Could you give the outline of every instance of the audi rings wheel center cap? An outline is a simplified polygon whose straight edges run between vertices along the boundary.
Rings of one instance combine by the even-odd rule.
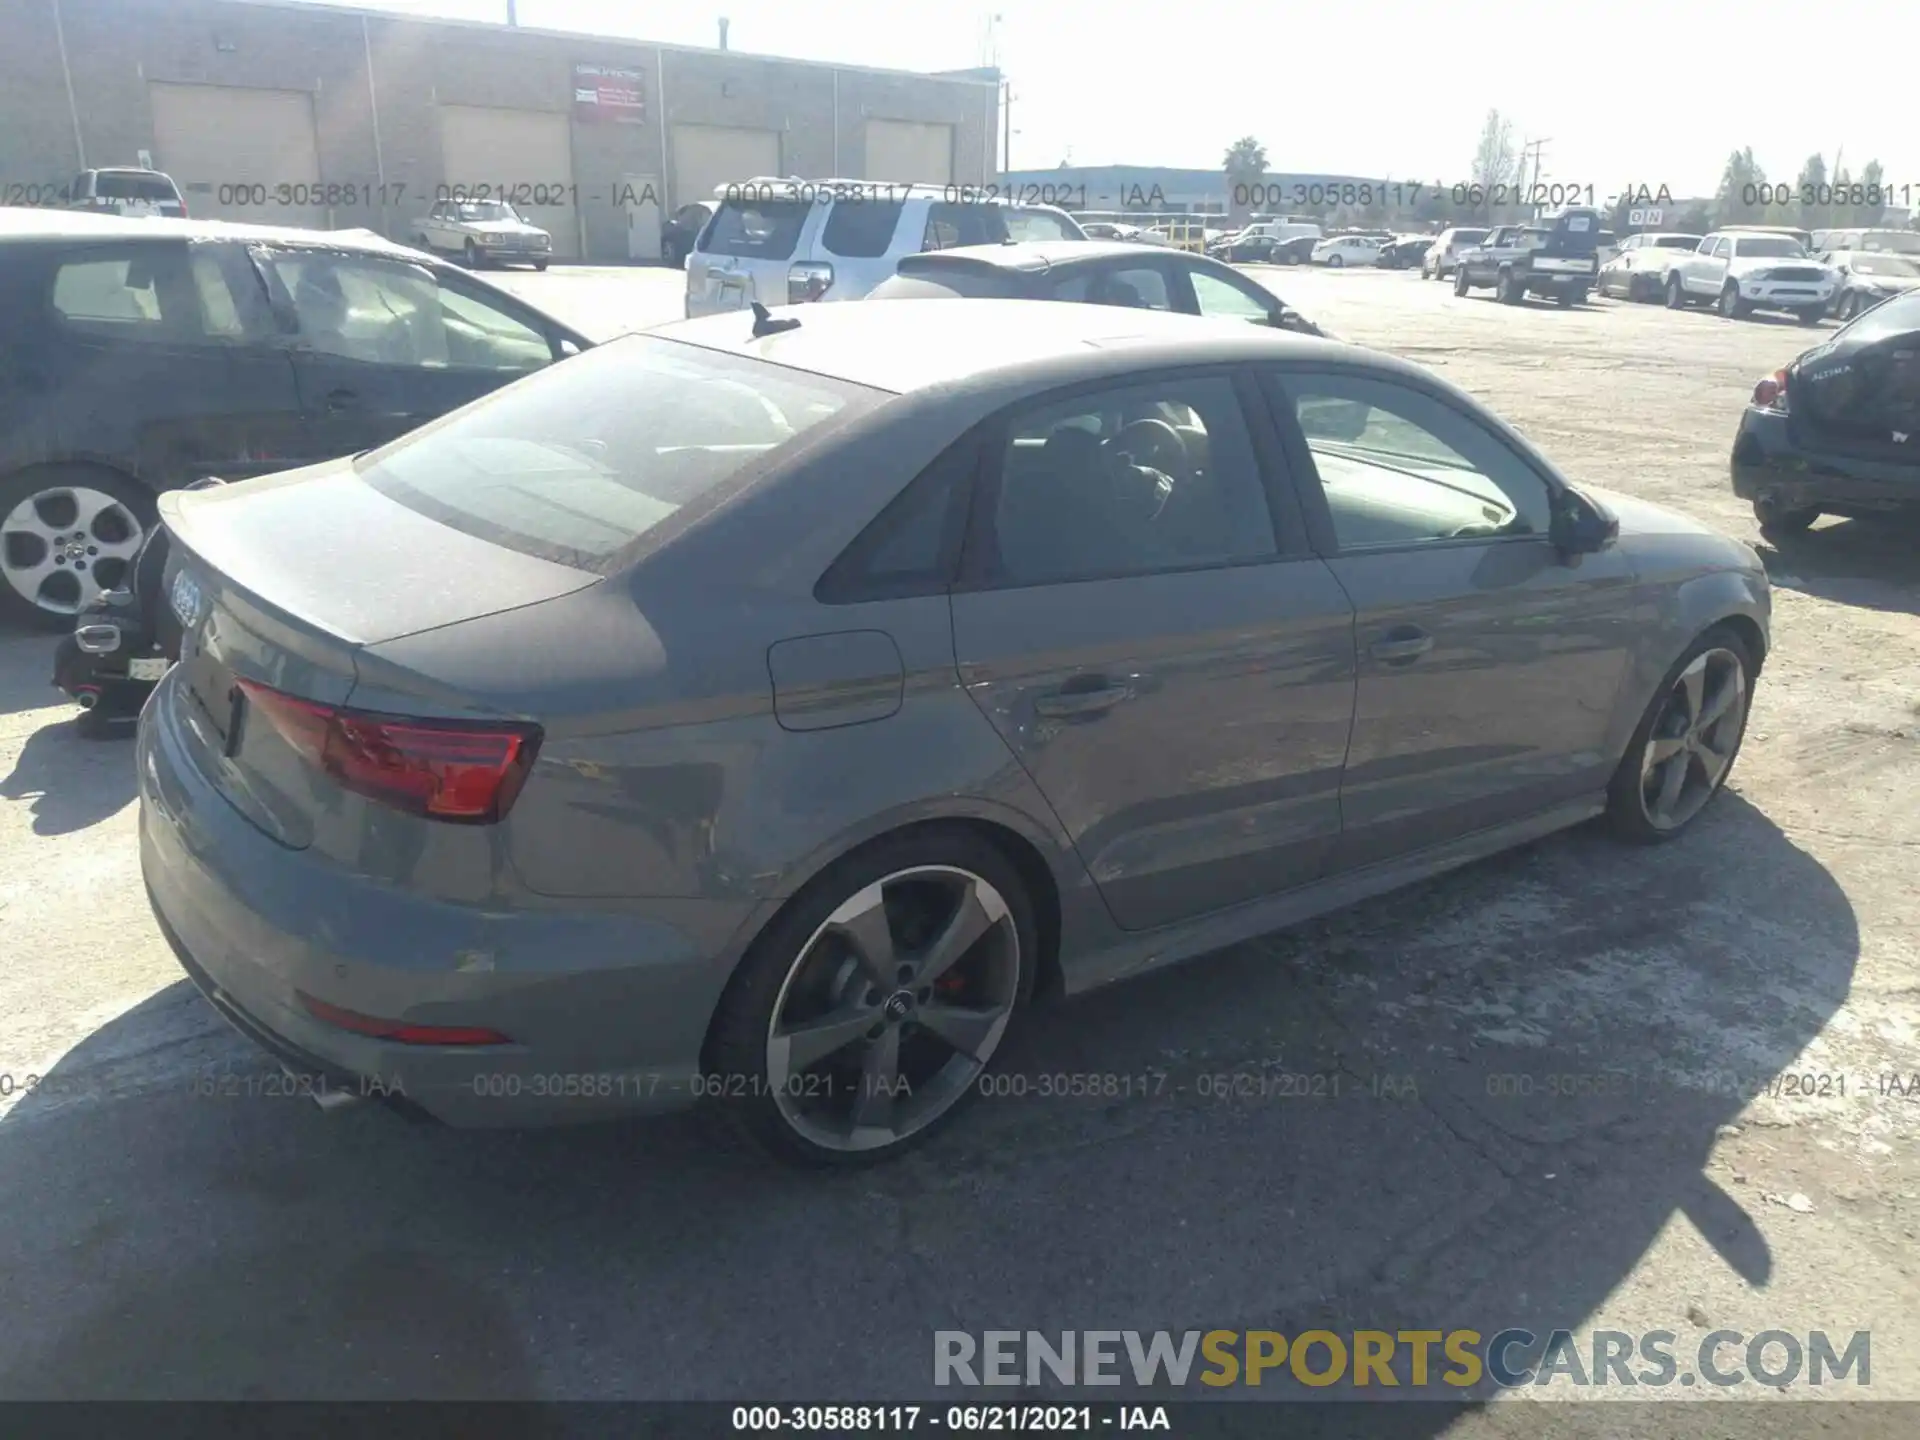
[[[910,990],[902,989],[889,996],[882,1007],[887,1020],[897,1022],[906,1018],[914,1008],[915,998]]]

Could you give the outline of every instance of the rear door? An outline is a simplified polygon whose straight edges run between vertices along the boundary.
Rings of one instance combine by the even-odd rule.
[[[810,199],[762,198],[750,184],[725,200],[702,234],[687,266],[686,313],[689,317],[745,308],[756,302],[770,306],[788,304],[788,270],[795,259],[804,257],[802,242],[815,206]]]
[[[316,459],[351,454],[376,446],[552,362],[559,352],[555,335],[539,316],[454,272],[404,260],[337,251],[262,246],[253,252],[291,341],[290,351],[311,453]]]
[[[1327,566],[1309,553],[1296,504],[1278,479],[1279,453],[1250,381],[1225,370],[1165,372],[1057,394],[1017,408],[990,434],[959,583],[952,598],[955,651],[966,688],[1063,822],[1119,925],[1144,930],[1304,884],[1316,878],[1339,832],[1338,779],[1351,721],[1354,675],[1351,608]]]
[[[1406,381],[1336,366],[1274,365],[1266,376],[1296,472],[1311,478],[1300,490],[1311,534],[1355,608],[1358,679],[1355,720],[1341,789],[1342,833],[1331,867],[1347,869],[1378,863],[1600,792],[1618,758],[1607,750],[1607,729],[1632,657],[1628,638],[1652,618],[1638,616],[1634,568],[1618,545],[1567,563],[1549,539],[1552,487],[1534,464],[1473,415]]]
[[[1797,441],[1810,450],[1911,466],[1920,464],[1920,290],[1889,299],[1843,328],[1830,344],[1816,348],[1796,361],[1789,377],[1789,423]]]

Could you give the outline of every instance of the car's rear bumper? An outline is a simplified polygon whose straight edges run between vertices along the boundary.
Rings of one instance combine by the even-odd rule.
[[[533,909],[497,896],[488,907],[453,903],[375,883],[313,853],[286,849],[245,820],[197,769],[181,743],[168,699],[176,679],[168,677],[143,712],[136,749],[142,870],[153,911],[191,979],[239,1029],[323,1088],[397,1100],[453,1125],[480,1127],[562,1124],[679,1108],[699,1097],[700,1048],[730,967],[731,943],[747,917],[747,903],[683,900],[605,902],[597,909]],[[336,1027],[308,1012],[302,994],[356,1014],[421,1025],[486,1027],[512,1037],[511,1045],[460,1047],[395,1043]]]
[[[1908,465],[1805,451],[1794,443],[1785,414],[1749,405],[1743,414],[1729,459],[1733,491],[1744,500],[1768,499],[1787,509],[1817,507],[1834,513],[1875,512],[1920,508],[1920,465]]]

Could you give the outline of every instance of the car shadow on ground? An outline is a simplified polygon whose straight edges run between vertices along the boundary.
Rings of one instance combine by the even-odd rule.
[[[1803,534],[1760,538],[1756,545],[1773,585],[1856,607],[1920,615],[1920,514],[1896,514],[1866,519],[1828,519]]]
[[[1678,844],[1638,850],[1580,830],[1216,956],[1037,1013],[1010,1042],[1007,1069],[958,1124],[912,1155],[865,1172],[790,1173],[724,1143],[700,1114],[563,1132],[453,1132],[365,1104],[325,1117],[310,1102],[259,1093],[272,1070],[181,982],[92,1034],[0,1123],[0,1267],[18,1323],[0,1332],[0,1395],[23,1397],[603,1398],[974,1399],[932,1389],[933,1331],[1136,1329],[1557,1328],[1592,1316],[1679,1214],[1747,1285],[1764,1288],[1773,1269],[1764,1217],[1706,1177],[1707,1154],[1754,1084],[1799,1058],[1846,996],[1860,946],[1853,909],[1832,875],[1731,792]],[[1436,1435],[1445,1422],[1409,1410],[1393,1432]]]
[[[48,836],[81,831],[122,810],[134,799],[136,789],[130,728],[120,727],[111,735],[84,732],[77,708],[72,718],[43,725],[26,738],[9,773],[0,777],[0,800],[29,805],[33,834]]]
[[[59,704],[64,698],[53,685],[52,677],[58,637],[28,630],[0,617],[0,717]]]

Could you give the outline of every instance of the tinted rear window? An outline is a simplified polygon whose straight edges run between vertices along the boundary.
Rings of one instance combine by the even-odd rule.
[[[123,173],[101,173],[96,176],[95,193],[100,198],[146,200],[177,200],[177,193],[170,179],[159,174]]]
[[[812,202],[771,200],[763,202],[729,201],[723,204],[699,241],[700,252],[734,257],[784,260],[792,257]]]
[[[879,400],[877,392],[785,367],[655,338],[638,335],[595,348],[495,393],[360,459],[355,469],[373,489],[454,528],[515,550],[602,574],[618,565],[621,552],[686,506],[716,499],[732,482],[818,425]]]

